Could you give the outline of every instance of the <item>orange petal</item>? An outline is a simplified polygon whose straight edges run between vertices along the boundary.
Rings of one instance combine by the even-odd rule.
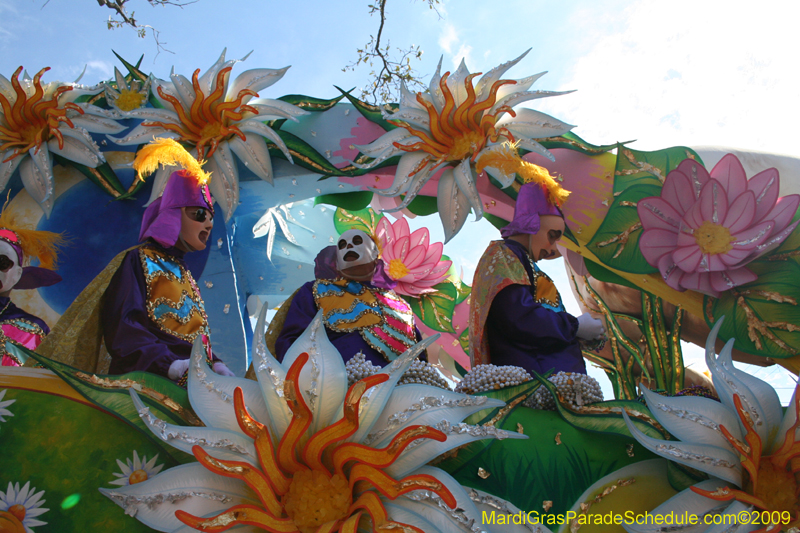
[[[252,525],[260,527],[271,533],[293,533],[298,531],[291,519],[284,519],[276,518],[262,509],[251,505],[237,505],[213,517],[205,518],[197,517],[181,510],[175,512],[176,518],[185,524],[199,531],[214,533],[225,531],[236,525]]]
[[[361,494],[358,498],[350,507],[347,513],[349,515],[356,511],[358,509],[363,509],[369,514],[372,519],[373,525],[373,529],[382,525],[386,522],[388,515],[378,495],[375,492],[369,491]]]
[[[276,497],[268,480],[265,475],[245,462],[223,460],[214,458],[199,446],[195,445],[192,449],[193,453],[199,462],[210,471],[223,476],[241,479],[258,494],[259,498],[268,511],[277,516],[282,515],[282,506]]]
[[[346,443],[338,447],[333,455],[333,464],[336,472],[342,474],[344,465],[348,462],[354,460],[360,463],[381,468],[385,468],[394,462],[408,445],[416,439],[433,439],[443,443],[447,437],[440,431],[428,426],[415,425],[405,428],[392,440],[388,446],[382,449],[376,449],[357,443]]]
[[[254,440],[260,464],[264,473],[278,494],[283,496],[288,490],[290,481],[279,469],[275,456],[273,444],[269,431],[266,427],[250,416],[249,412],[244,404],[243,393],[241,387],[236,387],[234,394],[234,407],[239,425],[243,432]]]
[[[342,440],[350,436],[358,430],[358,416],[360,401],[366,390],[388,380],[389,376],[383,373],[379,373],[365,378],[353,384],[348,390],[344,403],[344,418],[316,433],[308,442],[304,448],[303,455],[306,465],[310,468],[316,470],[324,470],[321,460],[323,451],[331,444]]]
[[[467,97],[464,102],[456,108],[453,119],[454,126],[459,130],[463,132],[467,132],[471,129],[465,119],[466,114],[475,101],[476,95],[472,81],[476,77],[482,73],[475,73],[467,76],[464,83],[467,93]]]
[[[800,441],[796,440],[795,435],[797,430],[800,425],[800,384],[795,390],[795,400],[794,405],[796,420],[795,424],[787,430],[783,443],[779,449],[772,455],[771,460],[774,465],[780,468],[785,468],[789,461],[800,456]],[[795,471],[794,467],[792,470]]]
[[[284,383],[284,396],[288,406],[293,413],[293,417],[279,444],[278,451],[278,461],[283,471],[293,473],[306,468],[297,461],[296,452],[300,439],[304,436],[312,420],[312,413],[305,402],[299,387],[299,376],[302,368],[309,359],[308,353],[302,353],[294,362],[287,373]]]
[[[456,505],[456,499],[445,485],[435,478],[429,475],[411,475],[397,481],[381,470],[368,465],[358,464],[351,469],[349,480],[351,488],[359,481],[364,481],[372,485],[387,498],[394,499],[401,495],[414,490],[426,490],[437,493],[447,505],[453,509]]]
[[[735,500],[750,504],[762,509],[766,509],[765,504],[761,499],[736,489],[731,489],[727,486],[718,488],[716,491],[709,491],[692,486],[690,487],[692,491],[705,497],[719,501],[726,501]]]
[[[340,529],[340,533],[357,533],[359,522],[363,512],[359,512],[354,515],[350,517],[341,525]]]

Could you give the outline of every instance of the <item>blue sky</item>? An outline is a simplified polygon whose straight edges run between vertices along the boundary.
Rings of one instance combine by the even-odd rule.
[[[444,1],[434,13],[423,1],[390,0],[384,38],[396,46],[420,45],[424,58],[414,66],[427,81],[441,55],[444,69],[452,70],[463,57],[472,72],[487,70],[531,48],[529,55],[508,74],[515,79],[548,69],[537,88],[553,90],[578,89],[573,94],[536,102],[536,108],[577,126],[574,132],[597,144],[637,139],[637,149],[656,149],[676,145],[719,145],[797,155],[795,126],[800,118],[795,24],[800,18],[799,1],[771,2],[761,5],[740,1],[710,1],[604,0],[567,2],[519,0],[501,2]],[[153,8],[144,0],[134,0],[129,4],[140,22],[157,28],[169,52],[158,52],[151,35],[141,40],[132,29],[106,30],[106,21],[111,11],[86,0],[0,0],[0,74],[8,77],[22,64],[31,75],[46,65],[52,67],[43,80],[73,80],[86,68],[82,83],[92,84],[111,77],[117,61],[111,50],[134,62],[144,53],[143,69],[166,79],[171,69],[188,76],[198,67],[205,71],[227,46],[229,58],[253,54],[233,74],[248,68],[293,66],[283,79],[260,94],[271,98],[294,93],[329,98],[338,94],[333,85],[348,89],[367,84],[370,68],[361,66],[355,73],[342,71],[377,29],[377,18],[368,16],[367,0],[331,2],[306,1],[200,0],[182,9],[174,7]],[[470,278],[484,243],[498,235],[487,225],[476,224],[454,240],[448,250]],[[434,239],[443,239],[437,219],[415,223],[430,226]],[[784,175],[782,193],[787,193],[788,178]],[[788,378],[775,377],[784,387]]]

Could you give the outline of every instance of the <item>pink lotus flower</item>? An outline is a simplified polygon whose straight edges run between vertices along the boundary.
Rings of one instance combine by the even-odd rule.
[[[398,282],[395,291],[401,294],[417,297],[425,293],[436,292],[432,287],[446,279],[448,270],[453,262],[442,260],[443,243],[430,243],[428,228],[421,228],[411,233],[407,221],[402,217],[393,224],[385,216],[377,223],[376,236],[381,248],[381,256],[386,266],[385,271],[388,276]]]
[[[790,195],[779,199],[779,174],[775,168],[764,170],[748,181],[743,166],[733,154],[726,154],[709,174],[704,167],[689,158],[668,174],[659,197],[647,197],[638,202],[638,214],[645,230],[638,245],[648,263],[658,268],[667,284],[677,290],[694,290],[716,297],[722,292],[757,279],[757,275],[744,266],[779,246],[799,223],[790,224],[800,202],[800,195]]]

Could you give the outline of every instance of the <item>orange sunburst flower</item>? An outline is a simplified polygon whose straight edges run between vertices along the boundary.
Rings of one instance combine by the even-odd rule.
[[[275,450],[269,430],[249,414],[244,403],[241,387],[236,389],[234,400],[238,423],[244,433],[254,439],[261,469],[257,470],[248,463],[215,459],[198,446],[193,447],[194,456],[208,469],[219,475],[241,479],[256,493],[263,506],[239,505],[210,518],[200,518],[181,511],[175,513],[179,520],[200,531],[222,532],[236,525],[254,525],[271,532],[330,533],[334,532],[355,533],[362,515],[369,515],[374,532],[398,529],[423,533],[414,526],[391,521],[377,493],[391,499],[414,490],[426,490],[437,494],[452,509],[456,503],[454,497],[442,483],[429,475],[412,475],[396,481],[381,470],[392,464],[412,441],[419,439],[447,440],[442,432],[428,426],[410,426],[397,435],[387,447],[378,450],[361,444],[342,442],[359,428],[359,405],[364,394],[368,389],[389,379],[386,374],[377,374],[355,383],[348,390],[344,405],[344,418],[306,439],[302,438],[312,421],[312,414],[300,391],[298,380],[301,370],[308,360],[308,354],[303,353],[290,368],[284,383],[284,396],[293,416],[290,424]]]

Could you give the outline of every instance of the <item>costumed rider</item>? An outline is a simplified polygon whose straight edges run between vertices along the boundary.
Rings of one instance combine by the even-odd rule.
[[[44,320],[19,308],[11,301],[10,294],[13,289],[33,289],[53,285],[62,279],[54,270],[57,259],[58,247],[65,243],[61,234],[45,231],[32,230],[18,226],[9,210],[5,209],[0,216],[0,327],[2,331],[0,338],[0,351],[2,366],[20,366],[25,363],[20,354],[8,352],[5,342],[10,341],[31,350],[35,349],[50,330]],[[23,266],[33,258],[38,259],[39,266]]]
[[[594,349],[604,338],[604,323],[587,313],[577,317],[567,313],[555,284],[539,267],[540,261],[560,256],[556,246],[566,227],[559,205],[569,193],[561,188],[542,167],[536,167],[539,173],[544,173],[549,180],[533,181],[523,184],[519,191],[512,222],[500,231],[504,240],[491,242],[481,258],[475,273],[472,290],[469,329],[470,356],[473,364],[513,365],[542,374],[548,371],[587,373],[581,350],[582,344]]]
[[[211,351],[207,316],[198,286],[184,261],[184,254],[205,249],[212,230],[214,213],[207,183],[211,176],[202,170],[201,164],[173,139],[156,139],[138,151],[133,165],[141,180],[162,165],[183,167],[170,175],[161,196],[146,207],[138,239],[145,242],[116,256],[76,299],[37,352],[43,355],[94,373],[124,374],[133,371],[145,371],[165,376],[185,387],[193,343],[200,336],[206,349],[208,365],[217,373],[229,376],[234,375]]]
[[[395,281],[385,275],[376,242],[370,234],[358,229],[349,229],[341,235],[336,245],[325,248],[318,255],[315,261],[315,280],[304,284],[293,296],[280,331],[275,342],[275,355],[280,362],[295,340],[301,335],[321,308],[328,337],[346,362],[361,352],[367,361],[381,367],[394,360],[422,338],[414,323],[413,313],[408,303],[394,292]],[[419,359],[427,360],[424,353]]]

